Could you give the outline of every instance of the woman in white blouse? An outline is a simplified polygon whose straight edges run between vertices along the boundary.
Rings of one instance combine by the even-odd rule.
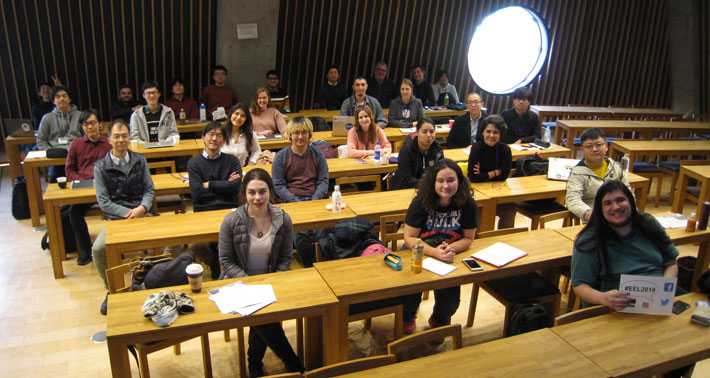
[[[246,105],[239,103],[231,108],[228,118],[227,127],[227,137],[225,143],[221,149],[222,152],[234,155],[238,158],[242,166],[250,165],[254,165],[261,154],[261,150],[257,136],[253,129],[252,117]]]

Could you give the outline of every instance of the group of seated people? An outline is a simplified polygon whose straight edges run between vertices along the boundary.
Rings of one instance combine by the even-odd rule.
[[[210,121],[201,132],[205,150],[187,162],[194,212],[238,208],[223,220],[218,243],[211,243],[212,261],[208,262],[215,278],[231,278],[289,270],[293,245],[304,268],[314,264],[313,244],[324,230],[294,231],[290,216],[272,203],[318,200],[328,197],[329,172],[324,153],[312,145],[313,125],[307,117],[295,117],[286,124],[279,112],[270,106],[270,88],[259,88],[250,106],[239,103],[229,106],[226,125]],[[513,92],[514,106],[498,115],[485,115],[480,94],[471,93],[466,96],[467,113],[457,117],[445,145],[449,148],[470,148],[467,172],[454,162],[444,158],[442,146],[438,145],[434,121],[424,116],[422,99],[415,95],[418,85],[407,79],[402,80],[399,97],[389,99],[389,121],[385,118],[378,100],[368,94],[368,80],[359,76],[353,83],[354,95],[343,100],[340,111],[356,118],[346,138],[349,157],[364,158],[372,156],[377,142],[385,153],[393,149],[382,129],[389,124],[398,127],[414,127],[416,131],[406,137],[389,190],[417,188],[404,222],[404,245],[411,249],[418,238],[424,242],[424,254],[451,263],[457,253],[468,250],[478,228],[478,211],[469,183],[507,180],[513,164],[509,144],[531,142],[541,134],[539,119],[530,109],[531,91],[522,87]],[[575,241],[572,262],[572,285],[585,306],[598,303],[619,310],[629,305],[628,293],[618,291],[618,274],[677,276],[677,251],[654,217],[637,211],[628,181],[619,164],[606,156],[607,144],[601,129],[588,129],[580,136],[584,158],[573,168],[567,184],[566,207],[586,224]],[[128,149],[131,140],[158,141],[178,134],[173,107],[160,104],[161,89],[154,81],[142,85],[146,106],[133,105],[124,89],[122,98],[131,111],[111,122],[107,138],[99,133],[99,117],[95,110],[78,111],[72,104],[67,87],[56,86],[49,92],[56,108],[42,119],[38,141],[41,148],[68,148],[65,173],[69,180],[94,178],[98,203],[108,220],[137,218],[152,215],[154,190],[145,157]],[[289,371],[304,371],[278,323],[253,327],[249,339],[249,376],[263,375],[261,360],[268,345],[282,359]],[[92,244],[84,217],[91,205],[68,205],[71,223],[79,240],[79,266],[93,262],[106,288],[105,228]],[[261,152],[257,135],[281,133],[292,143],[275,154],[271,175],[258,167],[244,175],[241,167],[255,164]],[[449,324],[459,305],[460,287],[435,290],[435,308],[428,322],[431,328]],[[421,293],[404,297],[404,332],[414,333]],[[184,83],[173,81],[173,101],[192,117],[195,105],[184,99]],[[514,227],[515,208],[510,205],[497,205],[498,228]],[[223,82],[227,70],[214,73],[215,82]],[[100,311],[106,315],[106,299]],[[220,91],[207,90],[208,97]]]

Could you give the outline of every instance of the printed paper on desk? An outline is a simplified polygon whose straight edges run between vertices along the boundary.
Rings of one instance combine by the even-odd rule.
[[[656,276],[647,276],[631,275],[621,274],[620,279],[619,290],[629,292],[631,300],[631,304],[619,312],[671,315],[677,282],[676,276],[672,278]]]
[[[423,260],[422,265],[423,269],[425,269],[441,276],[445,276],[455,270],[457,267],[447,264],[436,259],[429,257]]]
[[[33,151],[29,151],[27,155],[26,154],[26,159],[46,158],[46,154],[48,152],[45,150],[35,150]]]
[[[501,267],[506,265],[509,263],[527,255],[528,253],[519,249],[506,244],[502,242],[497,242],[489,247],[472,254],[471,257],[480,260],[497,267]]]
[[[675,213],[675,214],[666,215],[662,216],[657,216],[656,219],[664,228],[685,228],[687,224],[687,217],[680,214]]]
[[[416,127],[412,127],[410,128],[400,128],[399,130],[403,133],[409,133],[416,132]]]

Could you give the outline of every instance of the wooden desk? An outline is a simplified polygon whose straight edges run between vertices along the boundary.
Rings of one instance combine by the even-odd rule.
[[[333,122],[333,117],[341,115],[339,110],[314,109],[309,110],[305,110],[295,113],[290,113],[284,114],[287,116],[287,120],[299,116],[309,117],[316,116],[324,118],[326,122]],[[434,110],[428,109],[430,110],[425,110],[425,117],[443,117],[448,116],[448,117],[460,115],[465,113],[465,110],[452,110],[448,109]],[[389,108],[383,109],[386,118],[388,116]]]
[[[417,293],[519,274],[536,270],[552,270],[571,263],[572,241],[549,229],[543,229],[534,231],[474,240],[469,249],[457,255],[453,264],[457,269],[443,277],[425,270],[420,274],[413,274],[410,269],[411,252],[407,251],[397,252],[402,259],[403,270],[395,271],[384,263],[380,255],[313,263],[315,267],[338,298],[340,306],[337,337],[340,348],[338,354],[340,362],[347,360],[348,310],[350,305],[359,303]],[[461,261],[472,253],[490,246],[500,240],[508,244],[526,251],[530,254],[501,268],[482,263],[484,270],[475,272],[469,271]]]
[[[130,377],[131,373],[127,348],[129,344],[144,343],[172,338],[196,336],[211,332],[246,326],[252,326],[291,319],[306,318],[305,333],[306,349],[305,364],[308,369],[335,362],[336,338],[331,336],[335,331],[335,321],[338,317],[337,299],[316,271],[311,268],[245,277],[237,279],[204,282],[201,293],[192,293],[187,285],[173,287],[169,289],[188,293],[193,299],[195,310],[192,314],[180,315],[174,323],[168,327],[158,327],[150,319],[144,317],[140,309],[148,295],[166,288],[108,295],[108,309],[106,335],[113,377]],[[248,316],[232,314],[222,314],[214,303],[209,300],[208,290],[221,287],[236,281],[241,281],[247,284],[272,284],[277,301]]]
[[[411,376],[434,377],[457,377],[474,376],[479,374],[491,377],[516,376],[533,377],[567,377],[574,376],[597,377],[608,377],[604,371],[568,344],[548,328],[540,330],[433,355],[346,375],[342,377],[398,377]]]
[[[106,223],[106,253],[108,269],[121,264],[121,253],[179,244],[185,244],[217,241],[221,225],[224,218],[232,209],[193,213],[160,215],[156,217],[149,217],[133,219],[115,220]],[[338,221],[355,217],[354,213],[348,208],[343,209],[340,214],[335,214],[331,211],[324,209],[326,204],[331,202],[328,198],[323,200],[279,204],[291,217],[295,231],[331,227]]]
[[[677,121],[673,122],[669,121],[636,121],[636,123],[644,127],[652,130],[654,136],[658,136],[668,132],[675,133],[679,132],[698,133],[706,133],[710,132],[710,122],[683,122]]]
[[[611,136],[611,133],[628,132],[637,132],[643,139],[651,139],[652,135],[652,130],[641,126],[637,122],[629,120],[578,120],[562,119],[557,121],[557,126],[555,129],[554,143],[561,144],[566,132],[567,138],[567,144],[572,150],[572,157],[577,156],[577,151],[578,147],[573,144],[575,138],[579,137],[584,130],[594,127],[602,129],[606,136]]]
[[[62,262],[66,259],[64,245],[64,236],[62,230],[62,223],[60,213],[60,207],[66,205],[96,202],[95,188],[80,189],[76,190],[68,189],[61,189],[55,184],[49,184],[44,195],[44,206],[46,210],[46,221],[49,237],[52,265],[55,279],[64,277]],[[178,176],[174,176],[170,174],[151,175],[154,185],[154,192],[156,196],[175,194],[190,194],[189,184],[181,180]]]
[[[40,226],[40,216],[43,211],[41,184],[38,171],[38,167],[45,167],[57,165],[65,165],[66,158],[58,158],[54,159],[44,158],[38,158],[34,159],[25,159],[24,163],[26,175],[28,196],[33,228]],[[143,148],[141,144],[133,151],[143,154],[147,159],[168,157],[185,156],[193,156],[198,154],[203,150],[197,144],[195,139],[182,139],[178,145],[171,147],[167,147],[147,149]]]
[[[577,118],[587,118],[591,119],[602,118],[611,118],[613,112],[608,108],[602,107],[580,106],[565,106],[543,105],[530,105],[530,110],[538,114],[538,116],[541,121],[545,121],[548,117],[553,118],[557,117],[564,118],[572,117]]]
[[[665,316],[619,313],[614,312],[550,329],[577,350],[604,370],[611,376],[650,376],[691,364],[697,361],[710,357],[710,345],[707,327],[692,323],[690,319],[696,300],[707,300],[707,296],[695,292],[675,298],[693,305],[692,309],[687,310],[681,314]]]
[[[710,165],[689,166],[685,165],[681,165],[680,168],[678,181],[678,185],[673,202],[672,211],[675,213],[682,213],[687,195],[687,189],[689,177],[697,180],[701,188],[696,211],[696,215],[699,217],[701,213],[702,201],[710,201]]]
[[[335,158],[331,159],[327,159],[329,179],[358,176],[380,174],[385,174],[396,171],[397,167],[397,164],[390,164],[375,166],[373,160],[367,160],[367,164],[359,163],[353,158]],[[244,173],[256,168],[262,168],[271,174],[272,164],[260,164],[258,165],[254,165],[242,167]]]
[[[373,222],[378,222],[381,216],[405,213],[415,195],[415,189],[404,189],[398,190],[385,191],[377,194],[371,193],[344,195],[343,200],[350,209],[358,216]],[[483,194],[476,192],[475,197],[476,203],[479,208],[479,231],[486,231],[491,229],[492,221],[481,221],[490,218],[495,218],[495,202]]]
[[[707,155],[710,151],[710,141],[695,141],[673,140],[656,140],[652,141],[634,140],[617,140],[610,143],[609,156],[620,162],[621,155],[628,153],[632,163],[642,156],[665,155]]]
[[[678,228],[676,229],[667,229],[665,230],[674,245],[693,244],[699,244],[697,258],[691,284],[691,291],[697,290],[697,280],[703,272],[707,270],[710,263],[710,230],[690,232],[686,232],[684,228]],[[583,224],[577,226],[560,228],[554,230],[573,241],[584,226]],[[666,215],[671,213],[663,213],[657,215]]]
[[[611,107],[610,105],[609,109],[613,114],[613,118],[638,118],[642,119],[649,118],[663,118],[667,119],[676,118],[682,118],[682,114],[671,109],[642,108],[626,107]]]
[[[5,140],[5,150],[10,168],[11,180],[12,184],[16,178],[23,175],[22,173],[21,158],[20,145],[25,144],[36,144],[36,137],[16,137],[8,136]]]
[[[555,157],[561,157],[570,158],[570,149],[554,144],[552,144],[550,148],[538,150],[529,150],[519,151],[511,148],[512,160],[514,162],[525,156],[534,156],[538,151],[543,158]],[[444,157],[445,157],[456,162],[468,162],[469,156],[468,149],[454,148],[456,149],[443,149]]]
[[[212,121],[191,123],[179,124],[179,120],[177,125],[179,133],[193,133],[197,132],[201,133],[206,125]]]

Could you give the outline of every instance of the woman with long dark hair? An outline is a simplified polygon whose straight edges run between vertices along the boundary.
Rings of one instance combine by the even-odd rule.
[[[293,245],[293,225],[290,217],[282,208],[271,205],[275,194],[272,180],[267,171],[256,167],[245,174],[239,193],[241,206],[226,216],[223,221],[219,236],[219,256],[222,267],[222,279],[241,277],[289,270]],[[301,362],[294,352],[285,335],[281,324],[277,322],[250,327],[248,355],[250,378],[264,375],[262,362],[267,346],[284,362],[289,372],[301,372],[305,370]]]
[[[405,220],[404,233],[404,240],[407,247],[412,249],[418,238],[422,241],[425,255],[447,263],[452,263],[456,254],[466,251],[473,240],[478,224],[478,214],[476,202],[472,197],[467,179],[458,165],[450,159],[442,159],[427,170],[419,182],[416,195],[409,206]],[[433,312],[428,321],[430,327],[449,325],[452,317],[459,306],[460,286],[434,290],[435,302]],[[421,293],[405,296],[403,314],[403,329],[405,333],[413,333],[416,328],[416,313],[421,301]]]
[[[371,109],[366,106],[358,106],[355,111],[355,125],[348,131],[347,140],[348,157],[355,158],[361,158],[373,156],[376,143],[379,142],[383,152],[391,152],[391,145],[381,127],[374,121],[374,117]]]
[[[238,103],[231,108],[229,112],[227,126],[227,135],[225,138],[225,143],[221,149],[222,152],[234,155],[238,158],[242,166],[250,165],[254,165],[261,154],[261,150],[257,136],[253,129],[252,118],[248,108],[243,103]]]

